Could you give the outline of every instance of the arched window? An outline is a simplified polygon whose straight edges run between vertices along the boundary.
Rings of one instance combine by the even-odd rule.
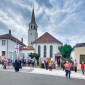
[[[46,46],[44,46],[44,57],[46,57]]]
[[[34,25],[34,31],[36,27]]]
[[[53,55],[53,46],[51,44],[50,49],[50,56],[52,59]]]
[[[32,30],[32,26],[31,24],[31,28]]]
[[[41,52],[40,44],[38,47],[38,53],[40,56],[40,50]]]

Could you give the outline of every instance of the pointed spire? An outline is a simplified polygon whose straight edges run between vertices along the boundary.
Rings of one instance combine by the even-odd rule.
[[[35,23],[35,17],[34,10],[34,6],[33,9],[32,14],[31,23]]]

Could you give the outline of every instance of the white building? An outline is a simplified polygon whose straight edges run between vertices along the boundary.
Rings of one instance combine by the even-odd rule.
[[[23,55],[30,56],[28,55],[31,51],[31,53],[37,52],[36,53],[40,54],[40,57],[43,58],[51,58],[51,60],[54,60],[55,58],[56,57],[61,57],[58,55],[58,56],[56,55],[59,54],[59,53],[58,47],[63,45],[63,43],[62,43],[58,40],[52,36],[52,35],[47,32],[43,34],[40,38],[38,38],[37,27],[37,25],[35,21],[34,9],[33,8],[32,14],[31,23],[29,24],[28,37],[28,47],[27,48],[31,46],[32,48],[33,46],[34,50],[32,50],[28,49],[30,50],[24,49],[25,47],[20,50],[20,53],[25,54]]]
[[[24,58],[25,56],[26,58],[31,56],[28,55],[31,53],[35,53],[35,51],[33,47],[32,46],[24,47],[22,46],[20,49],[20,54],[22,54]]]
[[[22,41],[21,41],[16,38],[12,36],[11,31],[10,29],[8,34],[0,35],[0,57],[6,56],[8,59],[10,57],[12,60],[13,58],[14,57],[16,52],[15,53],[16,49],[15,46],[18,45],[19,47],[22,46],[22,43],[25,47],[25,44],[23,44],[23,38],[22,40]],[[18,50],[19,50],[19,49],[18,48]]]
[[[57,57],[55,56],[58,52],[59,53],[58,47],[59,47],[63,44],[55,38],[47,32],[45,33],[39,38],[33,42],[33,46],[35,49],[36,53],[40,54],[40,57],[43,58],[43,57],[46,58],[51,58],[51,60],[53,60]],[[59,57],[61,56],[56,56]]]

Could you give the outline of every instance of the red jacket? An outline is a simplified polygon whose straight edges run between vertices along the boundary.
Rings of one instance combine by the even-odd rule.
[[[85,68],[84,64],[85,63],[81,64],[81,69],[84,69]]]

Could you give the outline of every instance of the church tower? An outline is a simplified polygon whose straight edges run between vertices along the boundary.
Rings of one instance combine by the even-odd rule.
[[[37,39],[38,39],[37,27],[38,27],[35,21],[35,19],[34,8],[33,8],[31,21],[29,25],[28,36],[28,46],[31,46],[32,45],[32,41],[33,42]]]

